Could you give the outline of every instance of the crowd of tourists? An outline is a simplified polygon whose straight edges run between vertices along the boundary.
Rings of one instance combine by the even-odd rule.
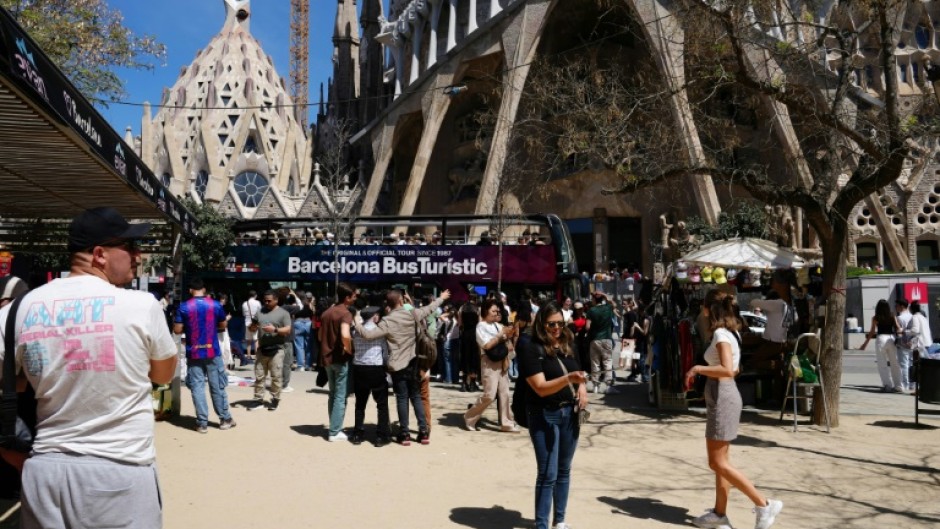
[[[433,377],[475,395],[463,417],[465,429],[472,432],[495,401],[499,433],[516,434],[527,427],[537,465],[534,493],[536,529],[571,529],[566,520],[572,466],[582,425],[589,419],[588,392],[615,392],[616,368],[628,369],[635,381],[645,380],[650,321],[634,299],[615,300],[596,289],[588,299],[551,301],[526,291],[515,303],[498,291],[453,304],[448,292],[414,301],[402,288],[367,294],[350,284],[338,283],[333,304],[317,303],[312,294],[287,288],[251,294],[238,310],[222,296],[212,296],[199,277],[189,278],[187,299],[178,304],[124,288],[141,262],[137,241],[149,232],[149,224],[130,224],[112,208],[95,208],[76,216],[69,228],[70,275],[30,291],[11,279],[1,284],[0,319],[6,334],[0,354],[15,370],[6,371],[4,397],[15,394],[24,411],[34,390],[31,448],[3,437],[1,470],[21,485],[21,528],[83,528],[89,518],[104,526],[162,527],[162,501],[156,474],[151,387],[165,388],[177,369],[177,346],[169,331],[185,336],[184,379],[194,403],[197,433],[210,432],[206,385],[221,431],[237,427],[227,397],[228,374],[236,360],[254,367],[254,398],[248,409],[277,411],[283,393],[289,391],[291,371],[315,368],[327,389],[328,441],[366,441],[365,408],[370,397],[377,405],[374,445],[430,443],[432,427],[430,382]],[[716,474],[716,507],[693,521],[700,527],[730,527],[725,510],[729,488],[734,485],[755,503],[756,529],[768,529],[782,509],[782,502],[764,497],[730,462],[727,448],[736,435],[742,402],[733,381],[740,357],[736,301],[727,296],[708,300],[704,309],[714,335],[703,364],[686,373],[708,377],[706,434],[709,465]],[[121,501],[103,507],[91,497],[96,491],[119,491]],[[344,430],[347,398],[355,394],[354,426],[349,436]],[[389,386],[394,392],[399,427],[393,433],[388,412]],[[410,428],[412,411],[418,428]],[[241,334],[229,330],[241,324]]]
[[[267,230],[258,234],[251,235],[247,234],[237,238],[233,244],[241,246],[331,246],[335,244],[346,245],[352,243],[359,245],[494,245],[501,243],[505,245],[547,245],[550,239],[536,231],[524,230],[520,233],[516,230],[509,230],[499,239],[488,231],[481,232],[477,238],[464,230],[446,235],[439,230],[435,230],[429,234],[416,232],[392,231],[385,233],[377,233],[372,230],[366,230],[351,239],[347,237],[339,237],[327,228],[305,228],[301,230]]]

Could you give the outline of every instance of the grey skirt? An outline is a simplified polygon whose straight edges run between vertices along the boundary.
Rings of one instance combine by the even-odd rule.
[[[706,419],[706,439],[722,441],[732,441],[737,437],[742,407],[742,399],[734,380],[720,381],[710,377],[706,383],[704,395],[707,408]]]

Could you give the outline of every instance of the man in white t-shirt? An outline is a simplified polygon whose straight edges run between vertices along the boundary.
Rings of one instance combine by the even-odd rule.
[[[141,257],[135,242],[149,232],[150,224],[130,224],[113,208],[97,208],[80,213],[70,224],[68,246],[71,257],[70,275],[33,290],[23,298],[16,314],[16,364],[35,390],[37,399],[37,432],[31,456],[23,466],[22,529],[80,526],[158,528],[162,527],[162,510],[155,465],[154,425],[150,383],[165,384],[173,378],[177,360],[177,347],[169,332],[159,302],[149,293],[118,288],[131,282]],[[0,326],[5,324],[10,309],[0,310]]]
[[[787,302],[781,299],[779,294],[772,289],[768,294],[766,299],[755,299],[751,301],[750,306],[755,310],[759,309],[767,318],[766,325],[762,337],[764,340],[778,344],[784,344],[787,340],[788,328],[785,323],[787,312],[792,309]]]
[[[788,339],[789,325],[795,324],[797,317],[792,306],[786,301],[782,299],[776,290],[771,289],[764,300],[758,299],[752,300],[750,305],[753,310],[760,309],[767,319],[764,331],[761,335],[758,346],[752,350],[748,367],[760,370],[764,369],[777,370],[784,357],[785,347]]]
[[[253,352],[257,352],[257,330],[252,331],[253,325],[253,320],[257,320],[258,314],[262,307],[261,303],[257,298],[257,294],[255,290],[249,290],[249,299],[242,303],[242,311],[245,322],[245,347],[246,355],[251,360],[253,356]]]

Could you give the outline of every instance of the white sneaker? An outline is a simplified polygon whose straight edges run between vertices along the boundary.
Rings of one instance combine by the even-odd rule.
[[[730,522],[726,515],[722,516],[715,513],[713,509],[709,509],[702,515],[692,520],[692,523],[698,527],[706,529],[718,529],[724,526],[730,526]]]
[[[293,387],[288,386],[286,387],[281,388],[281,392],[284,393],[289,393],[295,391]]]
[[[346,441],[348,438],[346,434],[341,431],[335,435],[331,435],[328,437],[328,441],[331,442]]]
[[[776,517],[781,511],[783,507],[783,502],[778,500],[768,499],[768,503],[767,506],[761,507],[756,507],[752,510],[756,513],[755,529],[769,529],[774,522]]]
[[[599,392],[599,388],[600,384],[599,383],[595,383],[593,387],[593,393],[598,394]],[[556,527],[557,529],[557,526]]]
[[[572,527],[563,522],[560,522],[555,525],[553,529],[573,529]]]

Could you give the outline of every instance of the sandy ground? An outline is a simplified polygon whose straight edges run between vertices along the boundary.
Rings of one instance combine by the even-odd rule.
[[[277,412],[245,410],[252,388],[229,387],[237,428],[221,432],[211,411],[209,434],[195,433],[191,394],[184,388],[181,418],[155,426],[167,528],[385,528],[432,529],[450,527],[501,529],[533,527],[533,495],[535,460],[527,432],[511,434],[497,432],[495,407],[488,412],[478,432],[463,431],[461,415],[474,396],[447,385],[432,384],[433,426],[430,445],[377,447],[325,441],[326,392],[307,393],[314,383],[314,373],[294,373],[294,393],[286,394]],[[791,423],[778,424],[776,412],[745,412],[739,439],[732,444],[732,460],[769,496],[786,503],[775,528],[932,528],[940,526],[940,505],[936,502],[940,472],[940,419],[929,420],[926,428],[914,429],[912,419],[847,415],[832,433],[804,427],[794,434]],[[584,428],[575,458],[567,521],[574,529],[692,527],[690,520],[712,505],[714,476],[707,467],[704,446],[704,418],[700,412],[662,413],[644,406],[643,391],[635,384],[619,395],[592,395],[593,422]],[[754,520],[748,499],[733,491],[728,513],[736,528],[752,527]],[[368,441],[374,438],[375,408],[371,402],[366,416]],[[346,422],[348,433],[353,423],[353,400],[350,396]],[[392,421],[396,420],[394,397],[390,397]]]

